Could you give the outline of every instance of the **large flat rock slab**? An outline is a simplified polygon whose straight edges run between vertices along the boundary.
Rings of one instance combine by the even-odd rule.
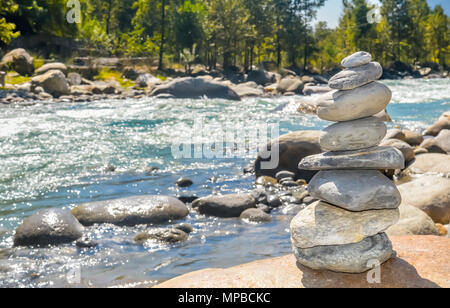
[[[297,264],[295,257],[291,255],[257,261],[227,269],[207,269],[194,272],[173,279],[156,286],[160,288],[440,288],[450,288],[450,239],[436,236],[404,236],[404,237],[391,237],[394,249],[397,253],[397,257],[391,259],[381,266],[381,283],[370,284],[367,280],[367,273],[359,274],[345,274],[322,270],[313,270]]]

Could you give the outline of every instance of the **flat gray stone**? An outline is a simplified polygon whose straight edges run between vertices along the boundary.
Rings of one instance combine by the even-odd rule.
[[[333,89],[344,90],[350,90],[355,88],[360,87],[373,81],[378,80],[382,76],[383,70],[381,65],[377,62],[373,62],[360,66],[346,69],[335,75],[329,80],[329,87]]]
[[[375,147],[372,148],[354,151],[330,152],[309,156],[302,160],[299,165],[299,169],[306,170],[320,170],[353,169],[375,169],[379,170],[390,169],[404,169],[405,165],[405,160],[402,152],[395,148],[391,147]]]
[[[354,120],[371,116],[379,113],[384,110],[389,103],[392,97],[392,93],[390,89],[380,82],[375,81],[365,85],[351,90],[343,91],[334,90],[320,96],[317,101],[317,113],[320,118],[324,120],[337,122]]]
[[[72,210],[72,213],[83,225],[88,226],[95,224],[109,223],[121,226],[133,226],[143,224],[152,224],[165,223],[169,221],[181,219],[187,216],[189,211],[185,204],[176,198],[167,196],[149,195],[151,196],[140,196],[89,203],[78,206]]]
[[[385,233],[381,233],[373,236],[368,237],[357,243],[344,245],[321,246],[305,249],[294,247],[294,253],[298,262],[303,265],[316,270],[328,270],[336,272],[351,273],[362,273],[372,269],[375,266],[380,265],[396,255],[393,249],[392,244]]]
[[[192,207],[196,209],[200,214],[225,218],[238,217],[246,210],[250,208],[256,208],[256,201],[254,197],[248,194],[231,194],[227,195],[213,195],[205,197],[198,199],[193,202]]]
[[[363,51],[359,51],[347,57],[342,60],[341,65],[346,68],[350,68],[364,65],[370,63],[372,59],[372,57],[370,53]]]
[[[319,142],[322,149],[330,151],[344,151],[364,149],[376,146],[382,141],[387,132],[387,128],[383,121],[375,117],[366,118],[350,121],[336,123],[324,129],[319,138]]]
[[[17,228],[14,238],[14,246],[39,246],[54,245],[68,243],[75,241],[83,235],[84,228],[69,211],[58,209],[46,209],[40,211],[24,220],[21,225]]]
[[[380,172],[376,170],[332,170],[328,171],[321,171],[309,182],[308,190],[311,196],[350,211],[360,211],[386,209],[394,209],[398,208],[401,202],[401,196],[399,191],[394,183]]]
[[[367,237],[375,235],[384,231],[391,226],[397,223],[399,219],[399,209],[372,210],[360,212],[353,212],[334,206],[322,201],[319,201],[303,209],[291,222],[290,229],[292,242],[295,247],[305,249],[319,246],[342,245],[357,243]]]

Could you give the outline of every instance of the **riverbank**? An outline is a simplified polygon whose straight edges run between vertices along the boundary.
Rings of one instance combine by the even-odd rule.
[[[8,70],[3,77],[3,90],[0,90],[0,104],[32,104],[39,101],[54,102],[90,102],[108,99],[119,100],[149,97],[166,98],[197,98],[201,97],[231,99],[240,99],[252,97],[307,96],[324,93],[332,90],[327,85],[329,77],[333,75],[335,71],[320,75],[306,72],[283,69],[275,72],[271,72],[256,68],[247,73],[236,70],[207,70],[204,66],[194,65],[188,74],[184,69],[168,70],[151,75],[154,70],[144,59],[94,58],[74,58],[70,63],[36,60],[23,49],[15,49],[3,57],[0,63],[0,70]],[[432,79],[449,77],[449,71],[440,72],[428,67],[418,67],[414,70],[402,71],[384,70],[383,78],[392,80],[409,79]]]

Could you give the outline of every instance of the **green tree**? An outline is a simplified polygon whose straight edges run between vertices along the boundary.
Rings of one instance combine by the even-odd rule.
[[[6,16],[18,10],[18,5],[11,0],[0,0],[0,41],[8,45],[12,39],[20,35],[20,32],[14,32],[16,25],[7,21],[5,17]]]

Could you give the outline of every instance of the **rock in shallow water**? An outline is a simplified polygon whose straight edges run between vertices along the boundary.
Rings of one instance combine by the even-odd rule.
[[[360,87],[373,81],[378,80],[382,76],[383,70],[381,66],[378,62],[373,62],[360,66],[344,70],[334,76],[330,79],[329,84],[330,88],[334,89],[343,90],[350,90],[355,88]]]
[[[310,182],[308,189],[311,196],[350,211],[364,211],[369,210],[392,209],[398,208],[401,202],[401,196],[396,186],[393,182],[376,170],[331,170],[319,172]]]
[[[181,219],[187,216],[189,211],[185,204],[173,197],[165,196],[139,196],[133,197],[89,203],[78,206],[72,210],[73,215],[85,226],[89,226],[95,224],[109,223],[121,226],[133,226],[143,224],[164,223],[173,220]]]
[[[361,66],[370,63],[372,59],[372,57],[370,53],[362,51],[359,51],[347,57],[342,60],[341,65],[346,68],[351,68]]]
[[[405,160],[403,155],[399,150],[392,147],[375,147],[369,149],[353,151],[331,152],[327,152],[322,154],[314,155],[304,158],[299,165],[299,169],[312,170],[350,169],[403,169],[405,166]]]
[[[14,238],[14,246],[39,246],[54,245],[73,242],[82,236],[84,228],[69,211],[58,209],[46,209],[40,211],[24,220],[22,224],[17,229]]]
[[[135,242],[142,244],[149,240],[153,240],[161,242],[170,243],[176,243],[186,241],[189,237],[187,233],[179,229],[156,229],[148,232],[144,232],[137,235],[134,239]]]
[[[362,273],[372,269],[374,265],[381,265],[395,255],[390,241],[385,233],[381,233],[364,239],[360,242],[352,244],[342,245],[321,246],[305,249],[298,248],[294,247],[294,253],[298,262],[303,265],[316,270],[330,270],[335,272],[350,273]],[[373,264],[375,260],[379,264]]]
[[[363,149],[373,147],[379,144],[386,134],[387,128],[384,122],[375,117],[367,118],[344,122],[340,122],[332,125],[323,130],[319,139],[320,146],[325,150],[332,151],[346,151]]]
[[[343,245],[357,243],[366,237],[375,235],[384,231],[389,227],[397,222],[399,218],[399,209],[374,210],[359,212],[351,212],[337,207],[321,201],[319,201],[309,206],[300,212],[292,221],[290,226],[292,242],[295,247],[300,248],[310,248],[318,246]]]
[[[270,222],[272,221],[272,217],[268,214],[263,211],[263,210],[256,208],[246,209],[240,216],[240,219],[250,222],[255,223],[265,223]]]
[[[231,194],[229,195],[214,195],[198,199],[193,202],[192,206],[201,214],[225,218],[238,217],[247,209],[256,207],[256,201],[251,195],[243,194]]]
[[[332,91],[321,96],[317,103],[317,113],[320,119],[331,121],[348,121],[368,117],[376,114],[384,110],[389,103],[392,97],[392,92],[388,87],[381,83],[375,81],[361,87],[345,91]]]

